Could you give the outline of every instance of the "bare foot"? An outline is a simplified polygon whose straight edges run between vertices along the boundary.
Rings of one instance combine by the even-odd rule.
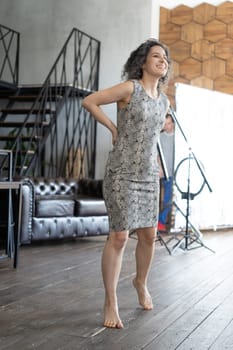
[[[113,306],[107,305],[107,302],[106,302],[104,307],[104,311],[105,317],[104,326],[110,328],[115,328],[120,329],[124,327],[122,322],[119,316],[118,312],[118,308],[117,306]]]
[[[136,277],[133,281],[133,284],[136,290],[138,295],[139,303],[144,309],[145,310],[152,310],[153,308],[153,304],[152,299],[147,289],[148,288],[143,285],[139,284],[136,280]]]

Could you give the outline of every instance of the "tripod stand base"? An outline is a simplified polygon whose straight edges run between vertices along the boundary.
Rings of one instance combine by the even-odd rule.
[[[181,231],[172,233],[166,232],[162,232],[158,230],[157,233],[157,241],[159,241],[161,245],[165,247],[169,254],[170,255],[178,248],[182,245],[181,238],[178,237],[177,234],[181,235]],[[166,241],[164,238],[164,235],[168,235],[169,237]],[[173,241],[175,241],[177,242],[173,245],[169,244]]]
[[[210,248],[206,245],[204,243],[198,233],[193,232],[189,232],[187,235],[186,232],[181,231],[172,233],[169,239],[165,240],[161,232],[157,231],[157,241],[159,241],[161,245],[165,247],[170,256],[171,255],[178,249],[187,250],[191,250],[203,247],[209,250],[214,253],[216,252]],[[170,244],[173,242],[171,241],[176,241],[175,244]]]
[[[182,249],[183,250],[191,250],[203,247],[209,250],[214,253],[216,252],[210,248],[206,245],[204,243],[201,238],[197,236],[195,232],[194,233],[192,232],[193,233],[188,233],[188,235],[185,234],[184,233],[182,238],[178,239],[178,242],[173,246],[172,251],[173,252],[178,248]],[[191,246],[194,244],[196,244],[195,246]]]
[[[176,202],[173,202],[173,204],[180,213],[184,216],[186,220],[186,224],[188,224],[189,230],[186,229],[186,232],[182,233],[182,231],[176,234],[174,232],[173,236],[165,243],[167,244],[173,240],[177,240],[176,244],[172,246],[172,249],[166,248],[170,251],[169,253],[170,255],[178,248],[185,250],[191,250],[203,247],[209,250],[214,253],[216,252],[204,244],[202,240],[202,234],[192,223],[187,215],[185,215]],[[177,237],[178,234],[182,236],[181,238]],[[191,245],[196,244],[195,247]]]
[[[162,246],[164,246],[170,255],[172,254],[172,252],[168,245],[171,240],[171,238],[166,241],[164,239],[162,236],[161,232],[159,231],[157,231],[157,241],[159,241]]]

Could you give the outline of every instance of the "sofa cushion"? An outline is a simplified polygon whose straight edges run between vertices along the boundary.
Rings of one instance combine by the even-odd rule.
[[[35,216],[38,217],[60,217],[73,216],[74,214],[74,206],[75,204],[73,200],[67,199],[43,199],[39,200],[36,200],[35,212]]]
[[[75,200],[75,216],[82,216],[80,217],[87,216],[100,216],[107,215],[107,213],[105,203],[103,199],[98,199],[94,197],[93,198],[89,197],[80,197]]]

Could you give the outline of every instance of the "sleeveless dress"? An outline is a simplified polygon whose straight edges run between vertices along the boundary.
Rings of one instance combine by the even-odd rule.
[[[154,227],[157,225],[159,204],[159,168],[157,160],[158,153],[157,148],[157,142],[164,123],[167,110],[169,106],[169,102],[165,94],[161,93],[156,100],[150,97],[146,92],[138,80],[133,80],[134,88],[130,101],[125,108],[118,110],[117,115],[117,121],[118,137],[113,149],[109,152],[103,184],[103,192],[109,219],[109,224],[110,232],[114,231],[133,230],[146,227]]]

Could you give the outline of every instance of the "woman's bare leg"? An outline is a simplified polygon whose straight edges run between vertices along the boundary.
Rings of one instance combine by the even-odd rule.
[[[119,316],[118,309],[118,305],[116,292],[120,273],[121,269],[123,253],[128,239],[128,231],[123,231],[121,232],[111,232],[107,240],[103,251],[102,260],[102,272],[105,291],[104,319],[104,326],[114,328],[123,328],[123,324]]]
[[[154,254],[155,245],[156,229],[152,227],[150,228],[137,229],[138,240],[136,250],[136,276],[133,282],[134,287],[136,288],[140,305],[146,310],[150,310],[153,309],[153,304],[152,299],[148,291],[147,286],[147,281]]]

